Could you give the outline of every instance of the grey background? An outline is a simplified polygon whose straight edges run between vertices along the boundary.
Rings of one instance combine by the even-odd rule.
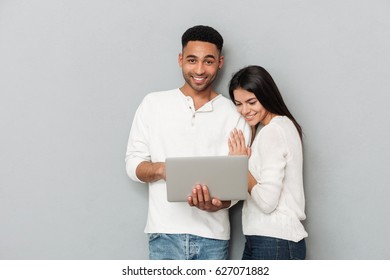
[[[125,173],[124,158],[128,135],[134,113],[143,96],[151,91],[175,88],[183,84],[177,57],[180,50],[180,36],[188,27],[198,24],[211,25],[220,31],[225,40],[225,66],[217,86],[219,92],[226,94],[228,81],[233,72],[248,64],[260,64],[270,71],[280,88],[290,109],[302,125],[304,131],[305,185],[307,203],[308,259],[390,259],[389,196],[390,137],[388,121],[390,51],[390,2],[385,0],[345,0],[315,1],[247,0],[243,1],[205,0],[194,1],[172,0],[161,1],[111,0],[62,1],[42,0],[0,0],[0,129],[0,259],[147,259],[147,240],[143,232],[147,208],[147,186],[129,181]],[[243,243],[240,220],[240,206],[232,210],[232,236],[231,259],[240,259]]]

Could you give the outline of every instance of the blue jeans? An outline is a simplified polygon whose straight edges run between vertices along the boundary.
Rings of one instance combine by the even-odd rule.
[[[148,234],[149,238],[149,259],[154,260],[225,260],[228,256],[228,252],[229,240],[223,240],[213,239],[187,234],[171,234],[154,233]]]
[[[305,259],[306,255],[306,246],[304,238],[301,241],[297,242],[276,238],[263,236],[245,236],[246,240],[245,246],[242,258],[244,260],[301,260]]]

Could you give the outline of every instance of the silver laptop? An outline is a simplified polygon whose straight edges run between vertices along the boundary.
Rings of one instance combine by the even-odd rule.
[[[248,156],[207,156],[205,157],[174,157],[166,158],[166,170],[167,198],[169,202],[182,202],[187,201],[187,197],[191,195],[192,191],[196,184],[200,184],[208,186],[211,197],[215,197],[221,200],[245,200],[247,195],[248,173]]]

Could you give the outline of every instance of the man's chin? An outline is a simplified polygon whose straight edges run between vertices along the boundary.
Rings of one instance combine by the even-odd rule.
[[[210,84],[206,84],[202,85],[191,84],[191,88],[195,90],[195,91],[199,91],[199,92],[207,90],[211,85]]]

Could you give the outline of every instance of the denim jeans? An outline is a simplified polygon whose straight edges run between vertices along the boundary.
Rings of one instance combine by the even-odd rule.
[[[228,256],[228,252],[229,240],[223,240],[213,239],[187,234],[171,234],[154,233],[148,234],[149,238],[149,259],[154,260],[225,260]]]
[[[304,238],[300,242],[295,242],[287,240],[270,237],[262,236],[245,236],[246,240],[245,246],[242,258],[244,260],[301,260],[305,259],[306,255],[306,246]]]

